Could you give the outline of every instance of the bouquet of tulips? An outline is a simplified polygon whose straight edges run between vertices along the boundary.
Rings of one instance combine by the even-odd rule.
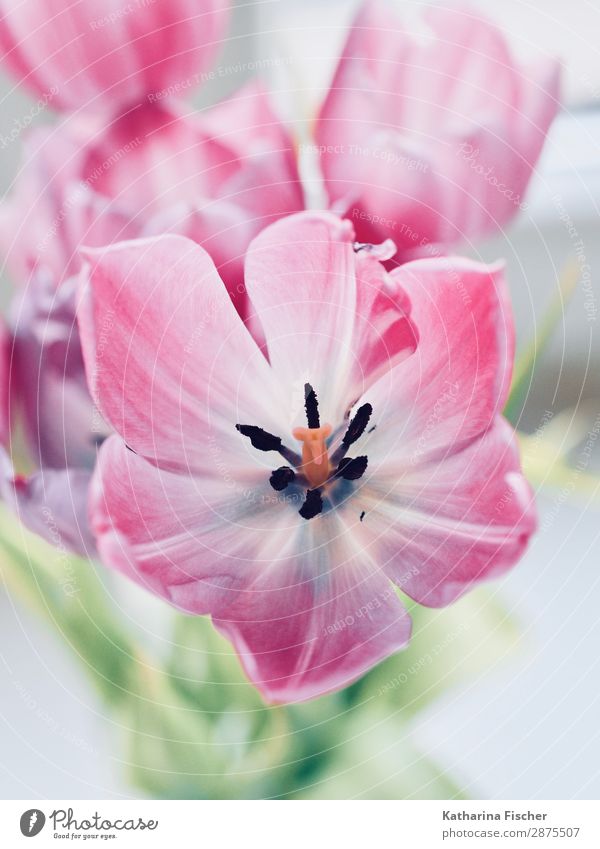
[[[12,293],[2,332],[2,544],[7,582],[62,631],[126,733],[131,778],[150,795],[188,797],[414,795],[447,797],[461,791],[415,748],[406,731],[416,710],[447,686],[503,654],[513,629],[494,602],[472,604],[470,591],[515,566],[537,526],[533,495],[521,469],[515,433],[503,415],[510,394],[515,345],[509,294],[501,261],[491,266],[458,254],[526,210],[525,191],[559,104],[557,64],[519,65],[500,30],[470,9],[427,8],[416,32],[383,0],[366,0],[357,12],[306,142],[295,140],[265,82],[255,75],[227,99],[198,111],[189,100],[207,78],[228,32],[230,13],[226,0],[136,0],[128,5],[84,0],[57,9],[47,0],[26,0],[17,6],[3,2],[0,35],[5,67],[55,120],[24,131],[22,162],[1,208],[0,244]],[[170,650],[160,652],[122,615],[130,603],[160,621]],[[350,787],[343,777],[355,762],[370,764]],[[394,770],[376,756],[394,746]]]

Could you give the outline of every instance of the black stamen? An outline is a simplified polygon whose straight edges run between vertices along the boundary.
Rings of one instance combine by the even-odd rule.
[[[347,448],[359,439],[365,430],[370,419],[373,409],[368,402],[359,408],[351,421],[341,443]]]
[[[336,477],[341,477],[346,480],[357,480],[363,476],[368,464],[368,460],[367,456],[362,455],[355,458],[345,458],[340,461],[336,473]]]
[[[262,451],[279,451],[282,446],[281,439],[256,426],[238,424],[234,427],[243,435],[249,438],[253,447]]]
[[[284,491],[290,483],[295,479],[295,474],[293,470],[285,465],[272,472],[269,480],[270,484],[275,491]]]
[[[365,516],[365,511],[362,511],[360,515],[359,520],[362,522]]]
[[[321,492],[318,488],[313,490],[307,490],[305,502],[299,511],[300,516],[305,519],[308,520],[318,515],[322,512],[323,506]]]
[[[317,396],[313,388],[310,384],[306,383],[304,388],[305,394],[305,408],[308,426],[310,428],[320,428],[320,421]]]

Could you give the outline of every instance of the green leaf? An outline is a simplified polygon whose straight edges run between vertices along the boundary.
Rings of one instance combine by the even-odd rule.
[[[375,708],[365,705],[345,723],[343,739],[332,754],[325,770],[297,791],[296,799],[463,799],[464,794],[453,778],[421,751],[412,734],[411,728],[396,715],[390,713],[387,706],[380,704]]]

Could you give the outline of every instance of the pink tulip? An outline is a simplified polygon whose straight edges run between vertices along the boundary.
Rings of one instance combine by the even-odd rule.
[[[190,614],[210,614],[217,628],[231,640],[250,679],[271,702],[303,701],[343,686],[409,642],[411,625],[396,588],[425,605],[447,605],[479,581],[500,575],[520,557],[536,524],[531,493],[521,473],[513,433],[500,416],[510,383],[514,343],[512,322],[501,268],[459,259],[419,259],[388,275],[381,261],[390,254],[355,243],[351,225],[328,213],[299,213],[271,225],[254,240],[247,253],[245,275],[250,301],[266,341],[267,358],[232,306],[209,255],[189,240],[171,235],[90,251],[82,276],[81,336],[90,386],[104,416],[117,432],[101,446],[89,514],[103,561]]]
[[[200,82],[211,65],[225,33],[229,15],[229,3],[225,0],[135,0],[129,3],[118,0],[3,0],[0,4],[0,45],[5,63],[15,77],[40,98],[40,103],[64,110],[76,110],[89,107],[95,111],[129,106],[141,102],[149,96],[187,95]]]
[[[10,193],[0,204],[0,247],[3,259],[14,282],[23,287],[38,268],[46,279],[51,276],[57,286],[80,268],[80,261],[77,252],[81,239],[92,245],[103,245],[119,239],[136,237],[140,224],[131,223],[129,215],[110,199],[94,191],[94,181],[85,171],[85,151],[94,138],[96,126],[75,122],[67,124],[64,131],[54,128],[37,129],[26,138],[21,166]]]
[[[558,63],[550,61],[523,67],[514,60],[500,31],[474,11],[429,7],[424,13],[420,32],[410,32],[380,0],[366,0],[355,19],[317,123],[316,139],[330,200],[350,217],[362,242],[393,238],[404,258],[490,233],[506,224],[525,204],[525,191],[558,105]]]
[[[120,116],[107,128],[96,122],[69,121],[64,130],[39,130],[29,138],[24,162],[11,199],[0,207],[0,245],[17,280],[27,280],[33,268],[42,268],[59,282],[79,270],[78,250],[81,245],[98,246],[117,240],[174,230],[195,239],[211,253],[239,309],[244,310],[243,256],[250,239],[265,225],[286,214],[303,208],[303,198],[290,137],[272,110],[262,86],[253,82],[219,105],[197,115],[166,105],[144,104]]]

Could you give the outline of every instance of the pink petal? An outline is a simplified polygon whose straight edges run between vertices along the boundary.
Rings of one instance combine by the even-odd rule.
[[[412,304],[400,278],[385,274],[381,264],[376,257],[376,250],[370,253],[366,245],[366,251],[359,253],[357,267],[356,313],[353,332],[357,379],[351,393],[352,399],[363,392],[381,376],[415,351],[418,340],[418,328],[412,319]]]
[[[272,110],[264,90],[251,83],[225,101],[199,115],[165,103],[145,103],[128,110],[109,124],[92,119],[64,121],[58,129],[37,131],[28,138],[24,160],[12,195],[0,206],[0,241],[17,282],[26,282],[33,268],[43,268],[53,276],[57,284],[80,269],[79,247],[101,246],[137,236],[176,232],[191,237],[208,250],[219,267],[240,314],[246,316],[246,297],[243,282],[243,256],[251,238],[274,219],[303,208],[303,199],[292,142],[287,131]]]
[[[391,579],[406,593],[421,604],[438,607],[449,604],[481,580],[498,577],[517,562],[522,555],[536,526],[536,515],[532,493],[520,470],[519,458],[512,429],[504,420],[498,418],[489,430],[462,450],[454,452],[450,448],[444,456],[425,459],[412,467],[407,463],[401,476],[377,472],[376,489],[371,498],[363,498],[366,513],[362,525],[371,537],[366,549],[380,562]]]
[[[373,381],[385,364],[391,365],[415,349],[415,337],[412,325],[405,311],[406,301],[389,279],[382,265],[368,251],[356,253],[353,248],[353,233],[350,224],[330,214],[307,212],[288,217],[265,229],[248,248],[245,276],[249,298],[264,331],[271,365],[289,394],[286,406],[297,425],[303,418],[303,385],[310,382],[317,392],[324,421],[339,422],[347,409],[348,403]]]
[[[45,469],[27,477],[15,476],[9,459],[4,449],[0,449],[0,463],[2,470],[0,477],[0,495],[27,528],[61,550],[78,554],[85,557],[94,557],[96,553],[95,542],[88,523],[87,502],[91,471],[87,469]]]
[[[330,90],[317,123],[316,136],[331,202],[344,204],[361,241],[378,241],[391,237],[405,255],[412,255],[424,246],[453,243],[493,231],[518,213],[550,124],[558,109],[558,64],[546,62],[532,67],[521,67],[512,57],[502,33],[474,11],[433,7],[425,10],[421,32],[408,32],[386,6],[374,0],[363,4],[352,27]]]
[[[80,315],[80,329],[89,385],[102,413],[133,450],[168,467],[203,469],[210,458],[211,440],[218,436],[219,450],[246,455],[246,442],[235,429],[236,422],[257,425],[278,435],[282,432],[281,409],[267,362],[237,314],[207,252],[189,240],[175,235],[122,243],[106,249],[86,252],[90,264],[82,271],[83,299]]]
[[[9,334],[3,320],[0,320],[0,446],[7,446],[10,435],[10,412],[9,397],[10,375],[10,352],[11,342]]]
[[[200,476],[183,475],[158,468],[127,449],[120,438],[113,436],[101,447],[90,503],[90,517],[104,564],[118,570],[186,612],[197,614],[218,614],[230,606],[239,592],[249,586],[278,559],[285,548],[296,541],[301,525],[294,511],[281,510],[277,495],[268,485],[268,471],[257,466],[234,466],[224,474],[221,466],[208,464]]]
[[[12,192],[0,205],[0,246],[15,282],[25,286],[32,272],[39,268],[52,277],[56,286],[80,269],[80,261],[77,251],[80,245],[100,246],[116,240],[135,237],[140,233],[131,215],[119,202],[98,194],[95,190],[93,173],[85,173],[83,167],[85,146],[90,137],[90,125],[81,125],[73,119],[59,129],[38,129],[27,137],[21,167]]]
[[[132,210],[143,220],[174,203],[185,201],[192,202],[206,196],[212,196],[217,188],[234,174],[241,165],[228,146],[209,134],[196,114],[176,105],[144,103],[127,111],[110,125],[90,137],[83,151],[84,157],[81,165],[82,179],[98,193],[117,200],[123,206]]]
[[[265,509],[264,497],[274,493],[268,483],[268,472],[258,465],[242,464],[225,468],[220,448],[213,448],[214,462],[206,462],[202,476],[182,475],[160,469],[128,450],[119,437],[113,436],[101,447],[90,505],[90,515],[103,563],[119,570],[187,612],[199,614],[217,611],[230,602],[238,587],[248,585],[290,535],[290,528],[281,523],[282,511]]]
[[[119,0],[77,0],[66,5],[62,0],[22,0],[17,4],[6,2],[1,3],[0,41],[5,63],[15,76],[36,94],[59,109],[73,110],[85,107],[112,109],[142,101],[148,96],[185,95],[202,80],[202,72],[210,66],[227,27],[229,6],[226,0],[175,0],[125,5]]]
[[[224,199],[237,204],[246,210],[250,219],[256,222],[255,233],[277,218],[304,209],[303,192],[297,169],[296,152],[293,138],[272,107],[267,93],[259,82],[253,79],[231,97],[204,113],[202,117],[206,132],[226,146],[233,153],[233,158],[242,164],[217,194]]]
[[[328,575],[314,576],[314,557],[295,558],[290,554],[289,562],[268,568],[250,588],[239,593],[233,605],[213,620],[216,627],[233,642],[248,676],[269,702],[280,703],[304,701],[348,685],[377,663],[408,644],[411,632],[410,619],[392,587],[377,566],[349,561],[355,556],[346,543],[345,560],[334,563]]]
[[[97,445],[106,435],[106,426],[94,407],[87,385],[75,313],[75,281],[72,277],[57,289],[54,280],[37,270],[28,287],[15,301],[12,310],[11,381],[11,402],[13,413],[18,411],[27,440],[31,458],[37,466],[59,469],[70,467],[92,469],[95,463]]]
[[[75,142],[66,135],[38,128],[27,136],[24,143],[21,167],[12,192],[0,203],[0,246],[8,268],[15,281],[22,285],[26,283],[33,268],[40,263],[60,280],[71,260],[71,250],[65,251],[63,240],[55,237],[59,229],[60,212],[67,186],[75,179],[73,162],[77,152]],[[64,212],[70,209],[71,203],[64,206]]]
[[[500,574],[518,561],[536,524],[530,489],[522,476],[511,428],[498,417],[508,393],[514,350],[514,333],[501,266],[488,267],[466,259],[420,260],[402,266],[392,274],[413,303],[411,315],[421,334],[416,354],[383,376],[357,403],[370,402],[374,408],[371,421],[375,428],[360,445],[369,460],[367,472],[355,496],[357,508],[364,512],[358,527],[359,543],[404,591],[423,604],[442,605],[450,602],[477,581]]]
[[[96,482],[91,501],[91,516],[102,560],[189,613],[211,613],[218,628],[234,643],[249,677],[270,701],[301,701],[347,684],[375,663],[408,643],[411,623],[386,577],[368,558],[360,563],[345,530],[335,519],[313,531],[299,523],[295,511],[288,511],[269,487],[267,476],[260,470],[225,481],[215,469],[206,469],[210,477],[189,477],[162,471],[126,449],[118,437],[112,437],[101,449]],[[338,560],[331,562],[326,552],[331,544]]]
[[[205,249],[211,257],[223,281],[238,312],[244,319],[247,315],[247,301],[244,280],[244,259],[247,246],[254,234],[255,225],[242,208],[234,203],[219,200],[206,202],[202,205],[184,204],[173,206],[151,218],[145,228],[144,235],[157,235],[167,233],[179,234],[191,239]]]
[[[390,466],[399,471],[406,463],[413,464],[454,451],[485,431],[503,409],[510,384],[514,354],[514,329],[507,288],[501,265],[489,266],[469,260],[450,257],[445,259],[419,260],[404,265],[391,274],[412,301],[411,317],[419,331],[419,344],[415,354],[382,377],[362,398],[375,408],[372,420],[377,427],[365,449],[371,466],[378,464]]]
[[[254,153],[268,149],[277,150],[291,157],[294,153],[292,137],[272,106],[268,91],[259,78],[254,78],[245,83],[230,96],[202,113],[202,122],[208,136],[217,138],[240,158],[247,156],[249,152]]]
[[[208,198],[219,198],[245,209],[247,220],[256,219],[255,232],[267,223],[270,215],[277,217],[303,208],[303,198],[295,160],[293,142],[287,130],[272,109],[265,91],[255,83],[250,83],[216,106],[199,113],[169,104],[142,104],[122,115],[107,128],[95,133],[85,144],[81,178],[101,193],[135,209],[137,214],[146,218],[179,203],[197,204]]]

